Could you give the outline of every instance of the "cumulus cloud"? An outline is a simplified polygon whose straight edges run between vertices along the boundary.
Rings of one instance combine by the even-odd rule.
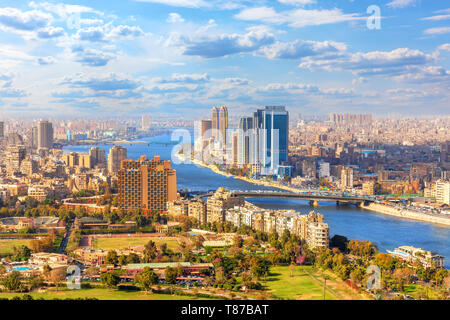
[[[347,48],[345,44],[332,41],[323,41],[323,42],[304,40],[296,40],[292,42],[277,42],[272,45],[260,49],[258,53],[270,59],[297,59],[311,56],[315,56],[322,55],[320,56],[338,55],[342,54]]]
[[[181,23],[185,21],[181,16],[180,14],[176,13],[170,13],[166,21],[169,23]]]
[[[116,57],[114,54],[102,51],[96,49],[86,48],[80,46],[72,48],[72,52],[75,56],[74,60],[86,66],[95,67],[101,67],[107,65],[109,61]]]
[[[50,65],[55,63],[56,61],[53,57],[49,56],[45,57],[39,57],[37,61],[39,65]]]
[[[181,74],[175,73],[169,78],[158,78],[154,79],[155,82],[160,83],[186,83],[190,84],[205,83],[210,81],[210,77],[207,73],[201,74]]]
[[[312,70],[324,70],[329,71],[346,70],[361,76],[391,74],[399,74],[407,72],[407,68],[413,66],[420,66],[435,61],[435,56],[424,53],[418,50],[414,50],[406,48],[401,48],[390,51],[376,51],[364,53],[360,52],[350,54],[334,59],[320,59],[306,58],[298,67]]]
[[[50,22],[52,20],[52,16],[37,10],[27,11],[24,12],[18,9],[12,8],[0,8],[0,27],[4,29],[9,29],[21,31],[34,31],[38,29],[46,27]]]
[[[114,27],[110,27],[110,25],[106,25],[104,26],[99,26],[83,28],[79,30],[76,35],[76,38],[82,41],[93,42],[108,42],[119,39],[127,38],[131,38],[138,37],[144,35],[144,33],[140,27],[134,26],[121,25]]]
[[[116,74],[111,72],[110,74],[103,76],[95,76],[83,74],[78,74],[74,77],[68,77],[64,78],[61,84],[67,85],[74,88],[86,88],[90,89],[94,91],[104,91],[127,90],[132,90],[137,88],[141,85],[138,82]]]
[[[57,38],[63,36],[65,33],[64,29],[59,27],[46,27],[48,28],[39,29],[37,32],[37,36],[42,39],[48,39]]]
[[[246,34],[239,34],[235,33],[231,34],[225,34],[212,38],[207,38],[191,40],[183,37],[177,39],[184,45],[184,55],[197,56],[205,58],[214,58],[226,56],[239,53],[251,52],[255,51],[264,46],[274,43],[275,39],[274,35],[265,27],[258,26],[248,28]]]

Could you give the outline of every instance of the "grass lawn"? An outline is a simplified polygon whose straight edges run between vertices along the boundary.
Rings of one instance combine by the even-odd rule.
[[[53,289],[40,293],[29,293],[34,299],[38,299],[42,298],[46,300],[50,300],[55,298],[62,299],[92,298],[96,298],[100,300],[206,300],[203,298],[165,294],[157,294],[149,293],[147,294],[143,291],[126,291],[113,289],[99,288],[72,290],[64,289],[57,291]],[[0,294],[0,298],[6,298],[10,299],[16,296],[23,296],[25,293],[8,293],[2,292]]]
[[[147,244],[151,240],[158,246],[164,243],[167,243],[167,248],[172,250],[175,252],[179,251],[178,248],[178,241],[176,237],[165,237],[161,238],[157,237],[126,237],[121,238],[96,238],[93,242],[93,246],[96,248],[105,250],[124,249],[131,247],[143,245]]]
[[[273,296],[284,299],[297,300],[322,300],[324,288],[322,275],[321,271],[313,271],[312,266],[295,267],[292,278],[289,266],[275,266],[270,268],[270,274],[267,278],[266,286]],[[363,299],[363,297],[346,286],[343,282],[336,278],[328,275],[325,299],[330,300],[357,299]]]
[[[2,240],[4,239],[0,240],[0,254],[7,254],[12,253],[13,249],[14,246],[19,247],[17,246],[24,245],[25,245],[29,247],[30,243],[30,241],[29,239],[23,240],[14,240],[16,239],[10,240]]]
[[[270,269],[270,274],[267,278],[266,286],[274,296],[284,299],[295,300],[323,300],[323,286],[308,274],[300,271],[300,270],[297,266],[291,278],[290,273],[289,266],[275,266]],[[328,290],[326,290],[326,300],[335,300],[339,298]],[[303,267],[307,269],[311,267]]]

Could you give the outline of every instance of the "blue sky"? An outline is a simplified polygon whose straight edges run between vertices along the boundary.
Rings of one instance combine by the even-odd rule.
[[[204,0],[40,1],[0,1],[0,116],[110,116],[139,115],[144,113],[178,115],[190,118],[201,118],[214,105],[227,105],[233,115],[243,115],[258,107],[266,105],[284,105],[294,114],[326,114],[330,112],[360,112],[381,115],[397,114],[412,115],[449,114],[450,56],[450,6],[448,1],[402,0],[344,0],[336,1],[314,0]],[[376,6],[380,13],[380,29],[369,28],[373,11],[368,12],[369,6]]]

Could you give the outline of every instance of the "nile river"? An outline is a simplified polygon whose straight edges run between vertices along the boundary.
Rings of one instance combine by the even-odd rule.
[[[350,239],[369,240],[375,243],[381,252],[403,245],[410,245],[437,252],[445,257],[445,268],[450,269],[450,228],[428,223],[393,217],[365,210],[352,206],[345,206],[337,207],[334,202],[322,202],[316,210],[324,215],[325,221],[329,224],[331,237],[336,234],[343,235]],[[253,184],[237,179],[217,174],[206,168],[190,164],[177,164],[173,163],[172,166],[177,172],[178,189],[188,189],[194,191],[204,191],[214,189],[223,186],[228,189],[237,190],[266,190],[271,188]],[[268,198],[253,198],[247,200],[263,208],[282,209],[293,209],[305,214],[312,210],[307,200]],[[123,146],[128,149],[128,159],[137,159],[143,154],[149,158],[159,154],[163,160],[170,160],[174,145],[154,144],[136,144]],[[63,148],[65,152],[88,152],[91,146],[72,146]],[[139,141],[170,142],[170,135],[165,135],[142,139]],[[97,145],[108,152],[112,145]]]

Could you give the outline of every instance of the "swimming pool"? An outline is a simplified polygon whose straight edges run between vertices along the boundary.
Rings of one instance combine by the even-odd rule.
[[[13,270],[16,271],[25,271],[31,269],[33,269],[33,267],[28,266],[24,266],[22,267],[13,267]]]

